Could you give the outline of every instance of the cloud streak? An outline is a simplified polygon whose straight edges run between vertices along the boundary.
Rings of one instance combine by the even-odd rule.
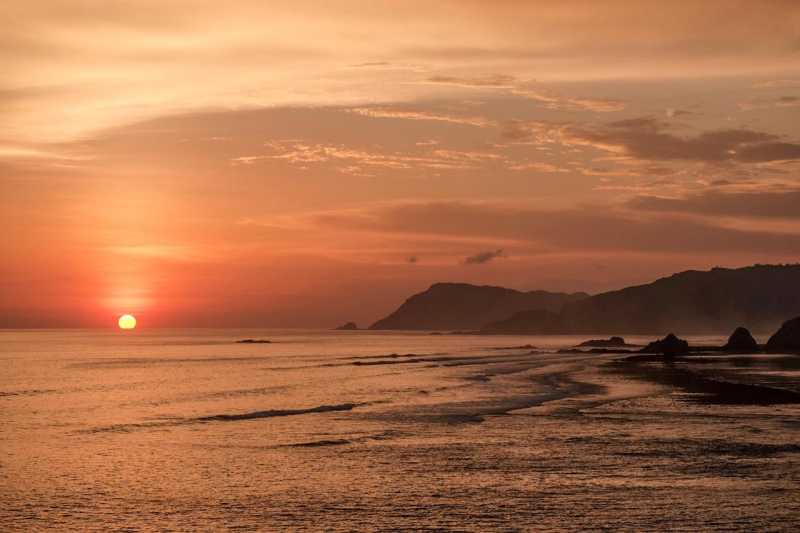
[[[781,141],[779,136],[744,128],[707,131],[693,136],[683,136],[672,133],[670,125],[650,117],[623,120],[597,126],[569,125],[559,128],[560,140],[567,145],[592,147],[607,152],[648,160],[680,160],[718,163],[727,162],[759,163],[800,159],[800,144]]]
[[[448,114],[431,111],[424,111],[406,110],[384,107],[360,107],[349,109],[349,111],[366,117],[429,121],[441,122],[478,127],[486,127],[493,126],[494,122],[482,117],[468,116],[461,116],[454,114]]]
[[[566,96],[534,82],[523,82],[510,75],[497,75],[471,78],[439,75],[430,77],[425,81],[429,83],[471,89],[478,89],[485,90],[490,89],[536,101],[540,103],[547,108],[556,110],[569,111],[617,112],[625,109],[625,103],[619,100]]]
[[[465,170],[474,169],[487,162],[505,161],[502,155],[485,151],[465,151],[439,148],[435,145],[423,146],[414,153],[380,151],[335,144],[313,143],[297,140],[277,140],[264,143],[271,153],[257,155],[239,156],[230,159],[233,165],[251,165],[265,160],[283,161],[302,168],[317,164],[332,164],[341,172],[355,174],[367,173],[371,169],[410,170],[419,169],[442,170]]]
[[[686,213],[705,216],[753,217],[762,218],[783,218],[800,220],[800,190],[732,192],[709,190],[676,198],[669,198],[654,196],[639,196],[628,201],[627,205],[633,209],[657,213]]]
[[[310,215],[309,220],[318,227],[375,233],[448,236],[454,238],[502,239],[552,251],[632,251],[652,253],[706,253],[727,251],[777,253],[800,253],[800,234],[728,228],[707,221],[658,213],[645,217],[635,210],[585,207],[555,210],[507,203],[428,202],[406,202],[355,210],[326,212]]]
[[[506,256],[503,249],[493,250],[483,251],[466,257],[463,261],[464,264],[469,265],[476,265],[488,263],[498,258],[504,257]]]

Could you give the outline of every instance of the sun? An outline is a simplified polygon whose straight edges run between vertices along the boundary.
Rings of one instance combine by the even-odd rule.
[[[119,328],[127,330],[136,328],[136,319],[133,315],[125,314],[119,317],[118,322]]]

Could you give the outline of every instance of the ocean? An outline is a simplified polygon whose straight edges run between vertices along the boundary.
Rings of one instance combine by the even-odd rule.
[[[0,531],[398,531],[472,531],[679,530],[797,531],[800,525],[800,407],[792,398],[800,389],[800,358],[793,356],[698,357],[691,363],[642,363],[634,372],[616,355],[555,353],[586,337],[439,335],[424,333],[188,329],[135,331],[59,330],[0,331]],[[723,338],[692,338],[699,344],[722,343]],[[269,339],[272,343],[235,343],[247,339]],[[643,343],[653,338],[627,337],[628,342]],[[783,391],[787,396],[760,395],[764,391]]]

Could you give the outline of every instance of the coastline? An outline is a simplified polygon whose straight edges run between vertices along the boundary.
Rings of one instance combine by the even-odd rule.
[[[672,387],[691,397],[690,401],[703,403],[723,405],[767,405],[800,404],[800,381],[791,378],[783,379],[774,372],[794,367],[800,369],[800,356],[789,354],[784,355],[748,354],[696,355],[668,360],[653,355],[626,355],[609,364],[609,369],[620,374]],[[736,370],[754,369],[761,369],[762,374]]]

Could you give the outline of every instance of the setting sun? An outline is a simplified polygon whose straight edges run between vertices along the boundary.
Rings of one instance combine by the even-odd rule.
[[[124,329],[134,329],[136,326],[136,321],[135,317],[129,314],[126,314],[119,317],[118,322],[119,328]]]

